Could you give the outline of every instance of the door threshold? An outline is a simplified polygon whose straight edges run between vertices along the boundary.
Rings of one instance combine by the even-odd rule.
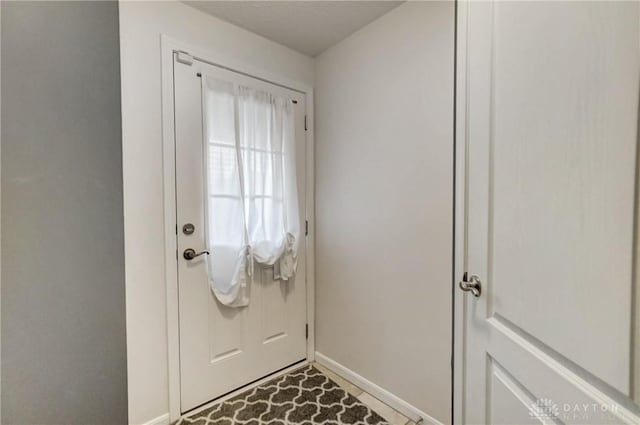
[[[181,418],[197,414],[215,405],[228,400],[248,390],[252,389],[280,376],[305,366],[310,363],[307,359],[304,359],[293,363],[254,381],[248,383],[231,391],[213,399],[182,413]]]

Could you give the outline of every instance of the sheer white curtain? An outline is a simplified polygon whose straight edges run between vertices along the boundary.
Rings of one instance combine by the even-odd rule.
[[[264,266],[273,266],[275,279],[287,280],[295,275],[300,231],[295,160],[294,108],[290,99],[269,93],[203,76],[203,104],[205,127],[206,166],[207,174],[205,212],[207,217],[206,240],[209,252],[208,269],[211,288],[220,302],[230,306],[244,306],[248,304],[251,278],[255,263]]]
[[[245,221],[238,152],[237,148],[236,103],[235,87],[231,83],[203,77],[203,104],[205,131],[205,168],[206,172],[205,185],[205,229],[207,249],[210,253],[207,260],[208,273],[211,289],[219,300],[226,305],[248,305],[248,283],[245,271],[247,267],[247,247]]]

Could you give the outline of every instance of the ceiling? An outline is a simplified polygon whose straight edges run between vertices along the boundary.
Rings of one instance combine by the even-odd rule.
[[[188,5],[291,48],[301,53],[314,57],[374,20],[402,3],[401,1],[299,1],[183,1]]]

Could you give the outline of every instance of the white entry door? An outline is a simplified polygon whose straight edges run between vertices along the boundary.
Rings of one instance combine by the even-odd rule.
[[[459,106],[461,154],[465,156],[466,226],[459,229],[464,245],[464,285],[469,290],[479,282],[480,296],[456,289],[464,301],[463,353],[460,386],[459,422],[470,424],[518,424],[541,423],[575,424],[640,423],[637,406],[632,402],[634,361],[633,330],[634,236],[638,127],[640,11],[638,2],[472,2],[460,4]]]
[[[181,408],[184,412],[304,359],[306,355],[306,253],[303,230],[299,248],[298,265],[295,278],[286,282],[273,279],[273,269],[256,266],[250,290],[250,304],[245,307],[227,307],[219,303],[209,287],[205,254],[189,261],[183,257],[184,250],[191,249],[201,253],[205,248],[205,232],[204,169],[203,110],[201,78],[210,77],[274,94],[286,96],[293,100],[295,116],[296,160],[300,221],[304,230],[305,217],[305,177],[306,173],[305,94],[195,60],[190,65],[174,59],[174,95],[175,103],[177,251],[179,292]]]

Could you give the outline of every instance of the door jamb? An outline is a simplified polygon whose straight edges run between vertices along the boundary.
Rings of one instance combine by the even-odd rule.
[[[173,52],[186,52],[209,63],[221,65],[225,68],[296,90],[305,94],[306,100],[307,130],[306,137],[306,216],[309,223],[306,239],[306,286],[307,322],[309,329],[307,343],[307,361],[313,361],[315,356],[315,251],[314,160],[314,142],[313,87],[293,81],[246,63],[241,63],[230,57],[179,41],[165,35],[161,36],[162,124],[164,225],[163,229],[165,264],[166,309],[167,319],[169,416],[170,423],[179,419],[181,415],[178,294],[176,220],[174,103],[173,92]]]
[[[465,423],[464,410],[465,359],[465,328],[466,306],[464,294],[457,288],[457,280],[463,275],[466,268],[466,239],[467,233],[466,224],[468,212],[467,181],[467,106],[467,60],[468,0],[456,0],[455,69],[455,130],[455,143],[454,172],[455,177],[454,198],[454,250],[453,291],[453,359],[452,390],[453,394],[452,419],[452,424],[460,424]]]

